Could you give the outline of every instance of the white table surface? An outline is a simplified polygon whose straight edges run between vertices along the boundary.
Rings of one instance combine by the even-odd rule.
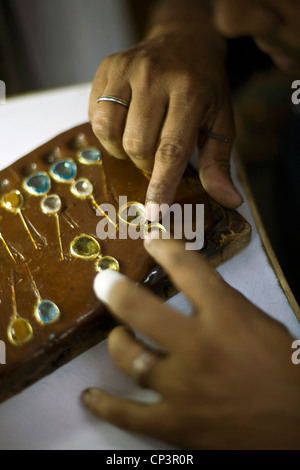
[[[81,391],[90,386],[99,386],[117,395],[150,401],[156,398],[154,392],[141,389],[114,366],[108,354],[106,340],[0,406],[0,449],[104,449],[108,450],[121,449],[173,449],[170,445],[165,443],[120,430],[93,417],[82,406],[79,401]],[[0,106],[0,170],[61,132],[88,120],[87,110],[90,85],[84,84],[45,92],[25,95],[7,100],[6,104]],[[266,312],[286,325],[296,338],[300,338],[300,326],[279,285],[275,274],[269,263],[263,248],[246,201],[239,210],[252,225],[253,233],[250,245],[241,253],[221,266],[218,270],[226,280]],[[184,310],[188,310],[188,304],[180,293],[169,302]],[[233,168],[233,179],[241,190],[235,172]]]

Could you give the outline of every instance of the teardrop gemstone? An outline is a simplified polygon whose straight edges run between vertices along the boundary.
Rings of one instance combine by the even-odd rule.
[[[77,167],[75,163],[72,159],[70,159],[66,160],[60,161],[51,166],[50,174],[55,181],[65,183],[69,183],[73,181],[77,174]]]
[[[39,320],[43,323],[47,324],[52,323],[58,319],[60,315],[60,311],[56,304],[54,302],[47,300],[43,300],[45,301],[40,302],[37,307],[37,313]]]
[[[25,187],[26,191],[35,196],[40,196],[44,195],[48,193],[51,187],[51,181],[47,173],[45,172],[39,172],[37,173],[32,175],[27,178],[24,184],[24,189]]]
[[[32,339],[33,335],[33,331],[31,325],[27,320],[23,318],[18,317],[13,320],[8,329],[8,336],[11,342],[16,345],[22,345],[26,343]]]
[[[101,152],[96,148],[89,148],[78,152],[78,158],[81,163],[87,165],[92,165],[97,163],[101,161]]]

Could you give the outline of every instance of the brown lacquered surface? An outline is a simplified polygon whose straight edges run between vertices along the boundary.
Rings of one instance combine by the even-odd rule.
[[[80,132],[85,134],[79,140],[84,147],[97,147],[98,141],[94,136],[89,124],[84,124],[57,137],[15,163],[0,173],[0,181],[9,180],[10,186],[0,185],[0,199],[11,191],[18,190],[23,194],[24,202],[22,213],[38,246],[36,250],[18,215],[0,208],[0,231],[16,261],[11,258],[4,243],[0,240],[0,339],[6,343],[6,366],[0,368],[0,401],[21,390],[105,337],[115,323],[93,294],[92,284],[96,274],[95,260],[75,259],[70,253],[70,245],[73,239],[83,233],[96,238],[96,225],[103,218],[97,216],[91,201],[76,199],[70,191],[70,185],[51,181],[52,186],[49,194],[58,194],[62,201],[62,209],[59,216],[62,245],[65,259],[61,262],[55,216],[43,214],[40,207],[42,197],[31,196],[23,188],[23,180],[33,171],[50,171],[49,155],[55,150],[53,158],[60,160],[71,158],[77,163],[77,178],[87,178],[94,184],[94,198],[99,205],[106,201],[100,165],[85,166],[79,163],[76,154],[78,150],[74,148],[74,139]],[[216,265],[227,259],[243,248],[249,240],[251,231],[247,222],[234,211],[226,211],[208,198],[192,170],[188,170],[175,199],[182,203],[205,203],[205,244],[203,252]],[[169,286],[169,282],[160,268],[156,267],[144,249],[142,240],[110,240],[100,241],[102,255],[115,257],[120,265],[120,271],[136,281],[145,282],[153,289],[166,296],[171,295],[163,288]],[[107,184],[108,199],[118,210],[118,197],[125,194],[129,201],[138,201],[144,203],[148,182],[147,178],[140,173],[130,161],[122,161],[106,156],[103,161]],[[8,338],[7,331],[14,313],[11,284],[14,280],[18,315],[30,322],[33,330],[33,339],[22,346],[12,345]],[[55,302],[61,312],[59,320],[53,324],[43,325],[38,322],[34,314],[38,299],[25,263],[27,264],[42,298]],[[41,237],[34,232],[32,225],[36,228]]]

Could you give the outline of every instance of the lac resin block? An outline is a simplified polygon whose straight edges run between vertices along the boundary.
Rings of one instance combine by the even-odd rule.
[[[104,269],[114,269],[147,286],[166,299],[176,292],[163,270],[155,264],[143,248],[143,237],[123,237],[122,227],[135,227],[145,233],[151,229],[145,215],[144,203],[149,177],[140,172],[129,160],[121,161],[102,154],[89,124],[83,124],[60,135],[0,172],[0,340],[6,344],[6,365],[0,366],[0,401],[7,399],[105,338],[116,322],[93,294],[93,281],[96,273]],[[250,239],[251,231],[249,224],[234,210],[226,210],[209,198],[204,191],[194,170],[188,167],[177,193],[176,200],[180,207],[189,204],[195,217],[197,204],[204,204],[204,216],[201,228],[192,218],[191,227],[203,230],[204,241],[201,251],[215,267],[243,249]],[[158,224],[155,228],[162,234],[166,228]],[[130,215],[130,209],[135,209],[137,218]],[[171,233],[175,226],[173,221],[170,227]]]

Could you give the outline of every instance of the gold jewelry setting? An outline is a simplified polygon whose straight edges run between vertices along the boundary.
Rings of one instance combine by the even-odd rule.
[[[74,239],[71,243],[70,249],[71,255],[77,258],[88,260],[92,260],[97,258],[101,254],[101,250],[100,245],[96,239],[90,235],[82,234]]]
[[[60,197],[56,194],[51,194],[51,195],[44,197],[42,201],[41,202],[41,209],[43,213],[50,216],[54,216],[56,221],[56,225],[60,252],[60,258],[62,262],[64,260],[64,256],[61,237],[60,222],[59,215],[62,205]]]
[[[1,202],[1,206],[9,212],[10,212],[14,214],[18,214],[27,233],[28,234],[35,249],[38,249],[37,245],[29,229],[25,219],[22,213],[22,210],[24,202],[23,196],[19,190],[14,190],[3,197]]]

